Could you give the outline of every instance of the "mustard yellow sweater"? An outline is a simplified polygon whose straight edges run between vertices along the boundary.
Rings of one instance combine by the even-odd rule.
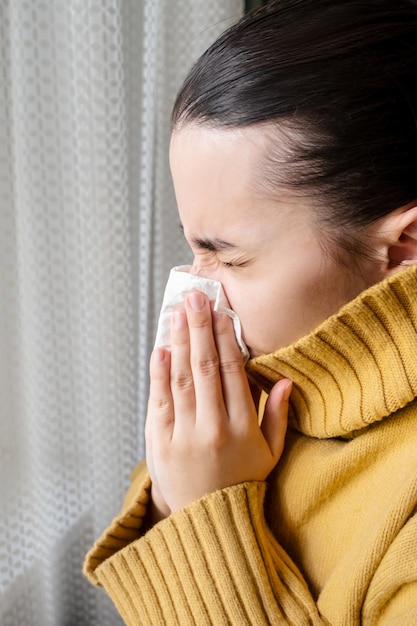
[[[85,572],[91,581],[107,589],[127,625],[266,625],[270,624],[356,626],[417,626],[417,360],[417,268],[413,267],[367,290],[311,334],[290,347],[250,361],[248,371],[266,391],[281,375],[294,380],[290,413],[291,423],[283,456],[267,483],[247,482],[208,495],[170,516],[142,535],[141,527],[149,499],[150,480],[143,465],[137,468],[122,511],[86,556]]]

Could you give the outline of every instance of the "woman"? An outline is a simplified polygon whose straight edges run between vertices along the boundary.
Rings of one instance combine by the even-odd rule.
[[[252,359],[244,367],[229,318],[211,311],[210,303],[200,292],[192,291],[171,319],[171,351],[156,349],[151,360],[151,385],[146,432],[148,469],[138,466],[123,511],[88,554],[85,570],[92,581],[105,587],[128,624],[260,624],[405,625],[417,623],[417,272],[417,3],[411,0],[278,0],[251,14],[223,34],[199,60],[186,79],[175,104],[170,158],[181,223],[195,257],[192,272],[221,281],[232,308],[239,316]],[[254,383],[269,394],[260,427]]]

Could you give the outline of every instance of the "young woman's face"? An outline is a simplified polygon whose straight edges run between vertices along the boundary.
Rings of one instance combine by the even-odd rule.
[[[370,284],[365,278],[352,275],[334,262],[323,249],[324,239],[313,219],[313,210],[306,202],[287,193],[280,198],[272,197],[255,181],[265,146],[260,133],[253,129],[229,130],[215,130],[193,124],[173,133],[170,154],[171,166],[180,217],[185,236],[194,254],[193,273],[221,281],[231,306],[240,317],[245,341],[252,356],[270,352],[293,342],[314,329],[317,325]]]

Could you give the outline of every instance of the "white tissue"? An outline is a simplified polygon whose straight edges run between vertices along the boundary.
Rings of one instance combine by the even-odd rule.
[[[230,309],[229,305],[220,282],[215,280],[205,278],[189,273],[190,267],[185,265],[172,268],[166,286],[159,318],[155,343],[155,348],[160,347],[170,347],[170,320],[172,312],[180,304],[184,302],[185,294],[191,290],[196,289],[206,294],[210,301],[214,302],[213,311],[223,312],[227,314],[232,320],[237,341],[245,361],[249,358],[249,353],[241,335],[241,326],[240,321],[236,313]]]

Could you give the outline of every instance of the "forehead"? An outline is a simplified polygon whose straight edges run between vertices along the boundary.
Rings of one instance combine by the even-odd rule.
[[[175,185],[180,188],[182,181],[208,183],[213,190],[249,192],[263,201],[267,195],[278,202],[286,198],[305,201],[313,195],[295,183],[294,177],[300,174],[300,168],[294,167],[294,159],[298,144],[302,141],[302,135],[285,119],[278,122],[267,122],[239,128],[215,127],[194,122],[183,126],[172,134],[170,148],[170,163]]]
[[[262,181],[265,171],[264,163],[270,139],[261,127],[230,128],[217,128],[193,123],[173,132],[170,147],[170,164],[179,207],[181,209],[189,195],[199,193],[213,197],[227,199],[227,204],[237,202],[242,205],[244,197],[250,196],[252,200],[263,201],[266,196],[274,195],[276,200],[278,196],[276,188],[272,194],[269,186]]]
[[[224,228],[241,229],[250,225],[256,217],[262,218],[255,209],[266,199],[259,198],[256,189],[256,181],[258,177],[258,164],[261,160],[262,144],[254,133],[244,129],[217,129],[193,124],[173,133],[170,148],[170,162],[179,213],[187,235],[191,229],[193,235],[206,234],[212,225],[221,223]]]
[[[209,126],[189,124],[178,130],[173,131],[170,146],[170,163],[174,174],[181,169],[181,165],[185,163],[188,170],[196,171],[200,166],[204,165],[208,174],[217,169],[219,164],[228,171],[232,171],[238,168],[242,169],[242,174],[247,174],[265,151],[265,138],[263,133],[252,128],[235,129],[223,128],[213,128]]]
[[[246,241],[277,236],[277,230],[287,232],[306,227],[310,219],[307,219],[308,206],[293,194],[282,189],[275,189],[273,193],[260,181],[267,137],[258,129],[249,127],[241,129],[218,129],[192,124],[175,131],[171,137],[170,160],[179,213],[187,238],[218,239],[235,242],[242,239]]]

